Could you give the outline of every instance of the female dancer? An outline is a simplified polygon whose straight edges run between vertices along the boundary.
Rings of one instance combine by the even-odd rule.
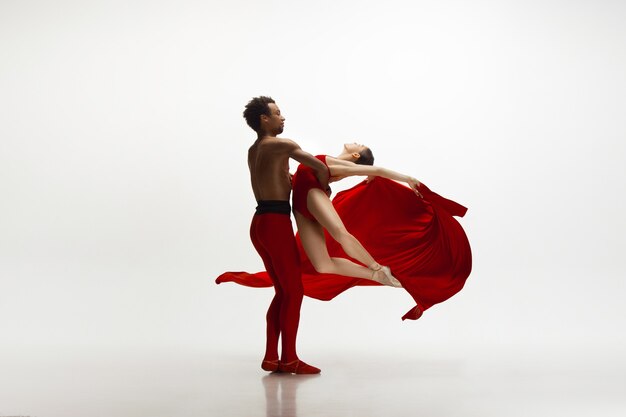
[[[403,289],[409,293],[416,303],[401,319],[417,320],[429,308],[450,298],[462,289],[472,269],[472,255],[468,239],[461,225],[454,217],[464,217],[467,208],[434,192],[414,178],[402,175],[386,169],[362,164],[373,164],[373,158],[370,150],[361,145],[347,143],[339,157],[317,157],[328,165],[332,181],[351,175],[362,175],[386,177],[362,182],[347,190],[338,193],[330,203],[327,195],[315,181],[306,181],[306,169],[299,167],[293,179],[293,207],[299,231],[296,239],[302,263],[302,279],[305,295],[323,301],[328,301],[354,286],[372,286],[394,283],[378,267],[377,259],[392,269]],[[240,272],[225,272],[216,279],[216,283],[233,282],[250,287],[272,287],[272,281],[266,271],[256,273]],[[348,260],[348,256],[369,267],[369,269]],[[386,178],[407,182],[410,188]],[[326,238],[326,233],[335,239]]]
[[[391,273],[389,268],[378,263],[353,235],[348,232],[332,204],[327,191],[322,189],[312,169],[301,164],[292,178],[293,198],[293,209],[302,245],[315,270],[319,273],[325,273],[373,280],[385,285],[401,287],[400,283]],[[321,155],[315,156],[329,168],[330,181],[336,181],[351,176],[379,176],[407,183],[415,193],[421,197],[419,190],[420,182],[412,177],[372,165],[374,160],[371,150],[364,145],[353,143],[345,144],[341,153],[336,157]],[[339,243],[347,255],[369,267],[361,266],[347,259],[338,257],[330,257],[326,246],[324,228],[332,238]]]

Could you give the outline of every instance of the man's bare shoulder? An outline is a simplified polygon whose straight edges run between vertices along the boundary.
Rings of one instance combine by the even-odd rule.
[[[296,142],[290,139],[286,138],[271,137],[267,137],[262,140],[254,144],[250,149],[257,147],[266,151],[289,152],[293,150],[299,148]]]

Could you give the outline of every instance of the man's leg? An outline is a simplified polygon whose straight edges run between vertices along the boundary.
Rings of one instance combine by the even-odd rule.
[[[296,350],[296,340],[300,314],[300,309],[303,297],[303,290],[299,255],[291,222],[289,215],[268,213],[259,216],[260,220],[256,225],[255,230],[257,244],[263,249],[258,253],[263,253],[264,260],[268,254],[270,259],[266,262],[272,266],[268,269],[276,279],[275,287],[282,291],[279,310],[280,336],[282,340],[281,360],[278,370],[285,372],[301,374],[315,374],[321,371],[317,368],[309,365],[299,360]],[[275,306],[270,306],[271,314],[268,310],[268,318],[273,316]],[[268,327],[268,337],[272,336]]]
[[[262,259],[266,269],[274,285],[275,291],[275,295],[268,309],[266,316],[266,348],[262,366],[263,370],[272,371],[277,370],[279,357],[278,348],[278,343],[280,335],[280,315],[282,300],[282,291],[273,268],[270,255],[265,249],[259,238],[258,225],[260,218],[256,215],[251,223],[250,235],[252,243]]]
[[[269,254],[272,270],[277,281],[276,285],[282,292],[279,315],[280,329],[282,344],[281,361],[290,362],[298,359],[296,351],[296,340],[300,314],[300,309],[303,297],[303,290],[301,277],[300,260],[289,215],[275,214],[263,214],[264,219],[259,225],[258,231],[263,248]]]
[[[280,334],[280,315],[283,298],[283,291],[277,284],[275,274],[272,269],[266,267],[269,275],[274,283],[275,295],[268,309],[266,316],[267,329],[266,332],[266,349],[264,359],[264,361],[277,362],[279,358],[278,345]]]

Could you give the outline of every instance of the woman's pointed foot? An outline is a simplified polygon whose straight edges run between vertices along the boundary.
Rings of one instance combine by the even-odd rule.
[[[286,363],[280,362],[278,366],[278,371],[281,372],[297,374],[318,374],[322,371],[320,369],[313,366],[309,365],[299,359],[294,361]]]
[[[368,268],[372,270],[372,275],[371,279],[374,281],[379,283],[383,285],[390,285],[384,272],[381,265],[377,263],[375,263]]]
[[[382,266],[379,264],[375,264],[369,267],[373,270],[372,277],[373,280],[380,283],[380,284],[394,287],[398,288],[402,287],[401,283],[391,274],[390,268],[386,266]]]
[[[388,281],[390,286],[398,288],[402,288],[402,285],[399,280],[393,276],[391,272],[389,267],[386,266],[382,266],[381,268]]]

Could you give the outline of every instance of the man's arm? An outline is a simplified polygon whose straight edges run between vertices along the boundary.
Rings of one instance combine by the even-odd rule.
[[[288,139],[283,139],[285,145],[287,149],[289,157],[297,161],[298,162],[308,166],[313,169],[318,180],[323,189],[325,190],[329,188],[328,184],[329,178],[329,170],[326,165],[314,156],[307,152],[301,149],[299,145],[293,141]]]

